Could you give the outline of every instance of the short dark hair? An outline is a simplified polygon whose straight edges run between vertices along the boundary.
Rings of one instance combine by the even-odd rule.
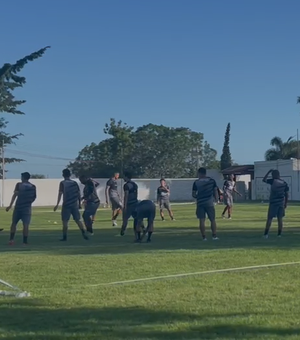
[[[70,177],[71,175],[71,173],[69,169],[65,169],[62,171],[63,177]]]
[[[89,178],[85,175],[83,174],[79,176],[79,179],[82,180]]]
[[[206,175],[206,168],[202,167],[198,169],[198,174],[205,175]]]
[[[31,176],[29,172],[23,172],[25,173],[21,173],[21,177],[26,180],[29,180]]]
[[[277,170],[273,170],[272,173],[272,177],[275,178],[279,178],[280,176],[280,172]]]
[[[132,179],[132,175],[129,171],[125,171],[124,173],[124,177],[129,178],[127,179]]]
[[[160,181],[165,181],[165,178],[161,178]]]

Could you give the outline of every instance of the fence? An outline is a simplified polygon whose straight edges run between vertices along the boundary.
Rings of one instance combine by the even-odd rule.
[[[31,182],[37,187],[37,198],[33,205],[34,206],[53,206],[56,204],[59,184],[62,179],[32,179]],[[171,195],[171,202],[193,202],[192,193],[192,186],[195,179],[166,179],[167,182],[170,187]],[[159,179],[139,179],[135,180],[139,188],[139,199],[141,200],[145,199],[156,200],[156,192],[159,185]],[[4,190],[2,190],[3,181],[0,182],[1,196],[1,205],[5,206],[9,205],[15,186],[19,180],[9,179],[4,180]],[[107,179],[94,179],[100,184],[97,188],[98,195],[102,203],[105,203],[105,191]],[[245,182],[238,182],[237,185],[244,198],[246,198],[246,191]],[[221,175],[216,172],[214,177],[218,185],[222,188],[223,182]],[[123,180],[120,178],[118,188],[122,198],[122,194]],[[82,191],[83,187],[76,178]]]

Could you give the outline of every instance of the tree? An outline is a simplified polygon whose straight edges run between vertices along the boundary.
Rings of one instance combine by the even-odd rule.
[[[268,161],[283,159],[298,158],[298,145],[297,141],[295,141],[293,137],[289,137],[286,142],[282,142],[284,141],[279,137],[277,136],[271,139],[270,144],[272,147],[265,152],[265,160]]]
[[[23,58],[19,60],[14,64],[5,63],[0,69],[0,113],[19,114],[24,114],[24,112],[19,109],[19,106],[25,103],[25,100],[17,100],[13,94],[14,90],[21,87],[25,85],[26,81],[26,78],[18,75],[27,63],[35,60],[43,56],[46,51],[49,47],[48,46]],[[22,134],[20,133],[12,135],[4,131],[6,128],[8,123],[7,120],[2,117],[0,119],[0,143],[1,147],[8,145],[14,144],[15,142]],[[20,162],[23,159],[11,158],[5,158],[6,163]],[[1,175],[2,177],[2,170]]]
[[[215,149],[211,148],[209,143],[206,141],[204,142],[203,151],[202,162],[202,166],[208,169],[220,169],[220,162],[216,160],[217,152]]]
[[[169,177],[194,177],[203,157],[210,164],[216,162],[216,154],[215,150],[211,149],[208,142],[203,149],[203,134],[192,131],[187,128],[173,128],[160,125],[148,124],[135,129],[122,122],[111,119],[110,124],[106,124],[104,131],[109,137],[98,144],[93,143],[80,151],[78,156],[75,161],[69,164],[70,170],[77,176],[84,173],[94,177],[110,177],[114,171],[130,170],[134,177],[153,178],[162,176]]]
[[[31,174],[31,179],[46,179],[46,176],[42,174]]]
[[[232,166],[232,160],[230,150],[230,145],[229,147],[230,141],[230,131],[231,127],[230,123],[228,123],[226,129],[225,135],[223,148],[221,158],[220,164],[221,170],[223,170]]]

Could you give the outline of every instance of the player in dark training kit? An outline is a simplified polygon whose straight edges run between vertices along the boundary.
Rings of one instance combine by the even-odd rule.
[[[143,200],[138,203],[135,210],[132,215],[135,220],[136,226],[136,239],[139,243],[148,232],[147,243],[151,242],[151,238],[153,231],[154,227],[154,223],[156,212],[156,207],[154,203],[150,200]],[[145,219],[147,219],[147,227],[148,228],[144,229],[143,221]],[[142,230],[143,228],[144,230],[142,235],[142,238],[141,235]]]
[[[225,217],[226,210],[228,213],[228,219],[231,219],[232,214],[233,200],[233,193],[237,193],[240,197],[242,195],[236,190],[235,186],[236,184],[234,180],[234,175],[230,175],[229,179],[224,182],[223,189],[223,194],[225,207],[222,214],[222,218],[226,218]]]
[[[28,237],[29,227],[31,219],[31,210],[32,204],[36,198],[36,186],[29,182],[30,176],[29,172],[25,172],[21,174],[21,182],[17,183],[9,206],[6,209],[7,213],[11,209],[14,203],[16,198],[17,198],[12,218],[12,222],[10,230],[10,237],[9,244],[12,245],[14,244],[14,239],[17,225],[20,220],[23,222],[23,244],[28,244]]]
[[[192,196],[197,199],[197,207],[196,214],[199,221],[199,225],[203,240],[207,241],[205,233],[205,220],[207,216],[211,223],[211,227],[213,240],[218,240],[216,233],[217,226],[216,223],[215,216],[214,197],[216,202],[218,202],[219,194],[217,186],[215,180],[211,178],[206,176],[206,169],[201,167],[198,171],[198,177],[199,179],[194,182],[192,190]]]
[[[128,220],[132,217],[138,203],[138,187],[136,183],[132,181],[132,177],[130,173],[125,171],[124,176],[125,183],[123,187],[124,193],[124,200],[123,215],[123,219],[121,231],[121,235],[122,237],[125,233],[126,227],[127,229]],[[136,238],[136,240],[138,236],[136,232],[136,220],[134,220],[134,231]]]
[[[166,183],[165,179],[162,178],[160,181],[160,185],[157,190],[157,201],[160,211],[160,215],[163,222],[165,220],[164,217],[163,209],[165,208],[168,212],[171,219],[172,220],[174,220],[173,211],[172,213],[170,202],[170,191],[169,187]]]
[[[110,200],[112,211],[112,222],[113,226],[117,226],[117,224],[116,220],[119,214],[122,210],[122,204],[121,199],[118,192],[118,185],[117,181],[119,178],[119,173],[115,173],[113,177],[107,181],[106,186],[105,197],[106,195],[106,204],[108,205]]]
[[[283,226],[283,218],[285,215],[285,210],[287,206],[289,189],[288,185],[285,181],[280,178],[280,174],[278,170],[269,170],[263,179],[263,181],[271,186],[270,196],[269,201],[269,207],[266,225],[264,235],[265,238],[268,238],[269,231],[272,223],[273,218],[277,218],[278,224],[278,237],[281,237]],[[272,178],[268,180],[268,176],[272,173]]]
[[[82,235],[84,239],[88,240],[81,218],[79,208],[80,210],[81,200],[80,189],[78,183],[75,181],[70,179],[71,174],[69,169],[64,169],[62,173],[64,180],[60,182],[58,195],[57,204],[54,208],[55,212],[58,208],[63,195],[63,201],[61,213],[61,217],[63,225],[63,237],[60,241],[67,241],[68,222],[69,222],[71,215],[81,231]]]
[[[96,189],[95,182],[90,178],[84,175],[83,175],[79,177],[80,182],[84,185],[83,195],[82,199],[84,202],[84,211],[82,216],[84,221],[87,232],[88,232],[93,235],[93,218],[95,218],[95,216],[100,204],[100,202]]]

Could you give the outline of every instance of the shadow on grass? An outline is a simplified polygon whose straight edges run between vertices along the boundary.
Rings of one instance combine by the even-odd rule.
[[[131,339],[140,340],[163,340],[168,339],[172,340],[191,339],[233,339],[240,340],[261,338],[270,339],[276,336],[280,339],[300,334],[300,329],[258,326],[249,324],[249,320],[262,317],[254,313],[245,314],[207,315],[177,313],[172,311],[147,309],[139,307],[122,308],[120,307],[94,308],[50,309],[43,305],[34,303],[30,299],[25,302],[14,301],[9,305],[4,300],[0,302],[1,323],[0,328],[6,340],[12,339],[17,340],[42,340],[77,339],[98,340],[102,339],[111,340]]]
[[[203,242],[197,227],[191,228],[156,228],[156,232],[153,234],[152,243],[135,244],[133,241],[133,233],[132,228],[128,228],[126,235],[122,238],[119,234],[119,228],[101,229],[95,231],[95,235],[91,237],[89,241],[84,241],[79,230],[70,230],[68,242],[59,242],[60,232],[51,230],[35,230],[31,232],[29,240],[30,244],[24,247],[21,243],[21,232],[16,235],[16,245],[12,247],[5,244],[5,238],[8,239],[8,233],[1,233],[0,241],[3,245],[0,249],[0,253],[11,252],[30,252],[32,251],[43,252],[54,255],[69,255],[114,254],[139,253],[157,251],[194,250],[194,251],[209,250],[236,249],[270,249],[283,250],[299,248],[300,232],[300,228],[286,228],[285,232],[282,238],[278,239],[276,236],[276,225],[273,226],[270,236],[268,240],[262,238],[262,234],[263,230],[255,229],[248,230],[232,226],[219,229],[219,234],[220,240],[212,242],[209,236],[208,242]],[[207,235],[210,236],[210,231],[207,227]]]

